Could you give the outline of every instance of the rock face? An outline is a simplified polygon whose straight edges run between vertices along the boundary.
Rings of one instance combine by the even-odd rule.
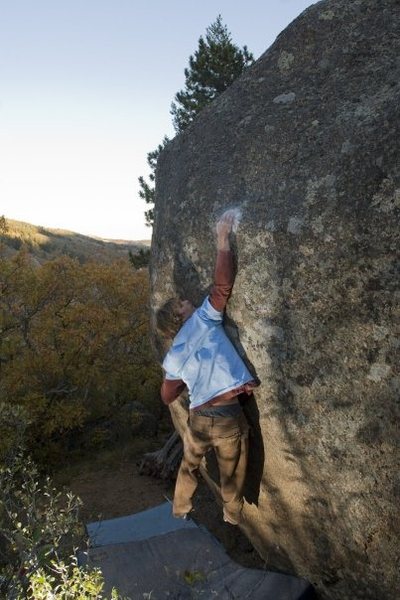
[[[211,283],[215,254],[215,220],[225,209],[237,206],[242,209],[242,221],[236,237],[237,279],[227,312],[230,333],[263,383],[245,409],[254,428],[246,494],[246,532],[269,566],[307,576],[326,599],[394,599],[400,587],[397,574],[400,488],[398,468],[399,367],[396,310],[398,299],[395,255],[398,244],[400,193],[400,5],[398,0],[326,0],[313,5],[290,25],[252,67],[196,119],[190,127],[171,142],[158,160],[154,233],[152,247],[152,311],[176,293],[199,304]],[[180,429],[184,421],[182,404],[172,407],[174,421]]]

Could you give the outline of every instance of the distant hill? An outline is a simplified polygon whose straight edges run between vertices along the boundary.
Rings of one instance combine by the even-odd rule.
[[[7,232],[0,234],[0,238],[6,247],[6,253],[10,256],[23,247],[40,263],[62,255],[67,255],[82,262],[93,260],[101,262],[111,262],[118,258],[128,257],[130,251],[133,256],[147,254],[150,247],[150,240],[135,241],[104,239],[87,236],[67,230],[52,229],[6,218]]]

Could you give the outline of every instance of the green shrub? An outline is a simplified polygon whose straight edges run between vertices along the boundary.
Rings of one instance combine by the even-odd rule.
[[[78,566],[76,555],[77,548],[82,546],[84,538],[84,529],[78,518],[78,512],[81,501],[71,493],[61,493],[53,487],[48,477],[41,477],[37,467],[22,450],[9,453],[0,468],[0,597],[13,598],[17,600],[83,599],[94,600],[104,598],[103,591],[104,582],[100,570]],[[120,598],[114,589],[112,599]]]
[[[61,561],[51,563],[53,574],[48,573],[44,569],[40,569],[32,575],[27,598],[35,600],[98,600],[105,597],[103,593],[104,581],[100,569],[96,569],[88,570],[79,566],[76,559],[73,555],[68,563]],[[111,600],[119,600],[121,597],[114,587],[111,594]]]

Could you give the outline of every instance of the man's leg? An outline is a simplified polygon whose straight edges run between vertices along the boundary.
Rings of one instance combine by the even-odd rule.
[[[197,474],[197,470],[200,465],[202,458],[210,447],[210,443],[203,434],[200,438],[191,428],[189,424],[184,435],[183,443],[184,447],[184,455],[179,469],[175,487],[173,506],[173,514],[177,517],[183,517],[192,510],[192,498],[198,485]]]
[[[233,524],[238,524],[241,520],[241,515],[243,504],[243,489],[246,473],[248,454],[248,427],[242,424],[236,433],[229,437],[222,437],[214,438],[214,445],[219,468],[220,478],[220,486],[223,503],[223,509],[224,519]]]

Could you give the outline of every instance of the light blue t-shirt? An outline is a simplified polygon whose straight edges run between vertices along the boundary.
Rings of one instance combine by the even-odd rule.
[[[189,392],[190,408],[198,407],[215,397],[241,386],[254,379],[223,329],[223,312],[218,311],[211,305],[208,296],[202,304],[184,324],[174,339],[172,345],[163,362],[163,367],[166,373],[166,379],[182,379],[187,386]]]

